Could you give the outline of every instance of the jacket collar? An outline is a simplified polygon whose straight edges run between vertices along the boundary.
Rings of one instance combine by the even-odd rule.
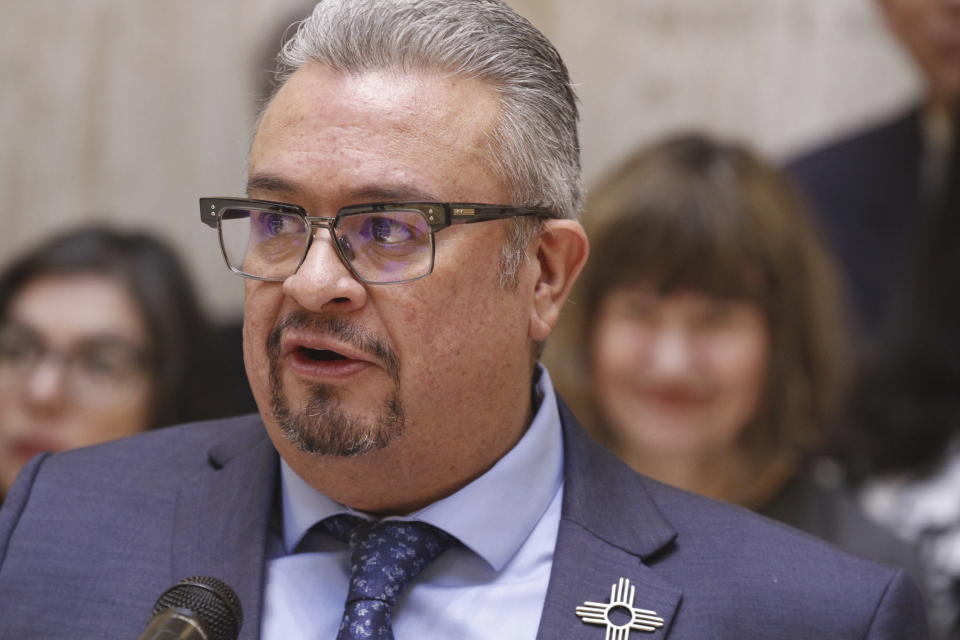
[[[561,419],[564,429],[565,480],[562,518],[578,524],[606,543],[643,558],[651,556],[674,540],[677,533],[648,493],[644,478],[631,470],[614,455],[591,439],[581,427],[568,407],[560,400]]]
[[[549,585],[537,640],[599,640],[606,637],[605,627],[583,623],[576,615],[576,608],[588,601],[602,603],[610,602],[613,586],[625,577],[635,589],[634,607],[651,610],[664,619],[664,626],[654,633],[641,635],[652,640],[666,638],[682,596],[679,589],[665,582],[650,566],[655,563],[657,554],[668,552],[678,534],[647,491],[646,481],[589,437],[580,426],[570,410],[559,401],[564,433],[565,482],[562,514]]]

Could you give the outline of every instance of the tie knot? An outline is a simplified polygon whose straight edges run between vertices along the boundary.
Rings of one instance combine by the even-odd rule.
[[[335,537],[349,544],[351,548],[351,576],[348,602],[358,600],[379,600],[392,607],[407,584],[423,571],[425,567],[450,546],[455,538],[428,523],[408,521],[367,521],[351,515],[337,515],[323,521],[323,527]]]

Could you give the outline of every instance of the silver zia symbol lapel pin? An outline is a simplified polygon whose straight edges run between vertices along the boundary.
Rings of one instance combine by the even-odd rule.
[[[612,585],[609,604],[588,601],[576,608],[576,615],[580,617],[584,623],[606,626],[605,640],[629,640],[630,630],[651,633],[664,626],[664,619],[658,616],[656,611],[634,608],[635,589],[626,578],[621,577],[617,584]]]

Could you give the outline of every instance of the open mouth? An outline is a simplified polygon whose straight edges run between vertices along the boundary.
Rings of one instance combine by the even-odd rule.
[[[310,360],[318,362],[327,362],[345,360],[348,359],[341,354],[330,350],[321,350],[304,347],[299,347],[298,352],[305,357]]]

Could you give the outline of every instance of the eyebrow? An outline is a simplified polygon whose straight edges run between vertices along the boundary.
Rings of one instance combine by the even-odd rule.
[[[436,202],[441,200],[436,195],[415,186],[403,183],[391,185],[369,184],[349,189],[346,194],[348,200],[355,203],[372,202]],[[296,184],[276,174],[264,173],[258,173],[250,176],[247,184],[247,195],[250,196],[251,192],[260,191],[287,196],[297,196],[304,193]]]
[[[254,191],[265,191],[273,193],[283,193],[289,195],[297,194],[300,190],[292,183],[276,174],[259,173],[250,176],[248,180],[246,189],[248,197]]]
[[[365,201],[424,202],[434,202],[440,200],[436,196],[416,187],[405,185],[386,186],[378,185],[369,185],[350,190],[350,200]]]

